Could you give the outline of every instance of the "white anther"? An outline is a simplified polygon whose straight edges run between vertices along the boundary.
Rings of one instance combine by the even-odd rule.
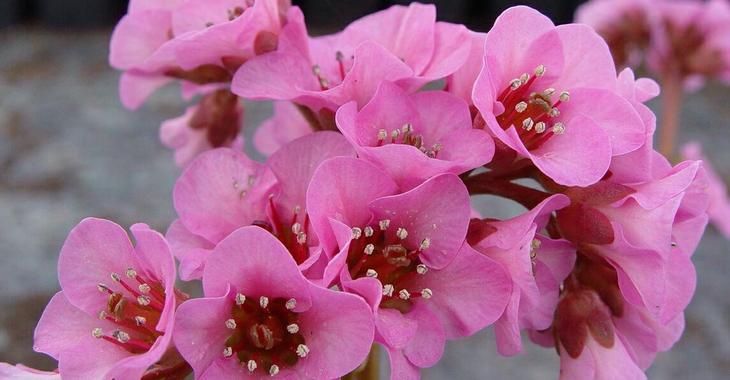
[[[541,65],[537,66],[534,72],[537,77],[540,77],[544,75],[546,71],[546,67],[544,65],[540,64]]]
[[[520,80],[523,84],[527,82],[530,79],[530,75],[526,73],[523,73],[519,78]]]
[[[372,269],[368,269],[366,272],[366,275],[367,277],[376,278],[378,277],[378,272]]]
[[[384,219],[379,221],[379,228],[382,230],[386,230],[388,229],[390,224],[390,220],[388,219]]]
[[[288,310],[292,310],[295,308],[296,308],[297,303],[295,299],[293,298],[292,298],[288,300],[287,301],[285,304],[285,308]]]
[[[570,97],[570,96],[569,92],[565,91],[564,91],[560,94],[559,98],[561,102],[565,102],[569,101]]]
[[[518,113],[522,113],[523,112],[528,108],[528,104],[526,102],[522,101],[515,105],[515,109]]]
[[[424,250],[429,248],[431,243],[430,238],[424,238],[421,242],[419,248],[420,250]]]
[[[432,297],[433,293],[429,288],[424,288],[421,292],[421,294],[422,298],[426,299],[430,299]]]
[[[364,249],[364,253],[367,255],[372,255],[374,251],[375,247],[373,244],[367,244]]]
[[[378,132],[377,136],[378,140],[382,140],[381,141],[386,139],[388,135],[387,131],[384,129],[380,129]]]
[[[306,244],[307,240],[307,234],[303,232],[300,232],[297,236],[297,242],[302,245]]]
[[[112,272],[111,275],[112,280],[116,282],[120,282],[121,280],[121,278],[119,274]]]
[[[563,123],[559,122],[557,123],[555,123],[552,128],[552,132],[557,135],[563,134],[565,131],[565,126]]]
[[[538,122],[535,126],[535,131],[539,134],[545,132],[546,128],[546,124],[543,122]]]
[[[287,331],[291,334],[295,334],[299,332],[299,326],[295,323],[291,323],[293,324],[290,324],[286,327]]]
[[[259,300],[259,303],[261,308],[265,308],[268,306],[269,302],[269,298],[265,296],[261,296]]]
[[[548,88],[544,90],[543,93],[544,96],[549,98],[550,97],[554,94],[556,90],[553,88]]]
[[[92,329],[92,336],[97,339],[102,337],[103,335],[103,330],[100,328],[96,328]]]
[[[239,306],[244,304],[246,300],[246,296],[240,293],[237,293],[235,297],[235,301],[238,306],[239,304]]]
[[[291,230],[293,234],[298,235],[302,230],[302,226],[298,221],[291,226]]]
[[[526,130],[529,131],[533,128],[534,124],[534,122],[532,118],[528,117],[529,118],[524,119],[522,123],[522,127]]]
[[[411,123],[407,123],[402,126],[401,130],[404,134],[409,133],[413,131],[413,127]]]
[[[146,319],[145,317],[141,316],[135,316],[134,319],[136,324],[139,326],[145,325],[147,320]]]
[[[407,238],[408,234],[408,232],[405,228],[401,227],[399,227],[396,231],[396,235],[399,239],[403,240]]]
[[[125,332],[120,330],[117,330],[112,333],[112,337],[113,337],[118,341],[122,343],[127,343],[130,339],[130,338],[129,334]]]
[[[143,295],[141,295],[137,297],[137,301],[139,305],[145,306],[149,305],[151,302],[151,301],[150,297]]]
[[[519,80],[521,79],[512,79],[514,80],[510,81],[510,88],[513,90],[515,90],[519,88],[522,84],[523,83]]]
[[[107,315],[106,311],[102,310],[103,311],[100,311],[98,315],[98,319],[102,320],[106,319]]]
[[[397,139],[400,134],[400,130],[395,130],[391,131],[391,138],[395,140],[396,139]]]
[[[552,108],[548,113],[549,116],[552,117],[556,117],[560,115],[560,112],[558,108]]]
[[[537,256],[537,252],[541,245],[541,241],[536,239],[533,239],[530,245],[530,257],[533,261]]]
[[[428,270],[427,266],[423,264],[418,264],[416,268],[417,273],[421,275],[424,275]]]
[[[133,279],[137,277],[137,272],[132,268],[128,268],[125,273],[128,278]]]
[[[410,298],[410,293],[405,289],[401,289],[398,294],[400,299],[407,300]]]
[[[227,358],[227,357],[231,357],[233,354],[233,352],[232,347],[228,346],[224,348],[223,352],[223,356]]]
[[[359,239],[362,235],[362,229],[358,227],[353,227],[351,231],[352,235],[352,239],[356,239],[355,240]]]
[[[249,372],[253,372],[255,371],[257,367],[257,363],[253,360],[249,360],[247,363],[247,368]]]
[[[437,153],[442,149],[442,145],[438,143],[434,144],[431,149],[433,151],[431,152]]]
[[[234,329],[237,327],[237,324],[235,320],[233,319],[227,319],[225,322],[225,326],[229,329],[233,330]]]
[[[391,284],[385,284],[383,288],[383,295],[388,296],[392,296],[394,291],[394,286]]]
[[[299,344],[297,347],[296,352],[299,357],[303,358],[307,356],[309,354],[310,350],[307,346],[303,344]]]
[[[363,231],[366,237],[370,237],[373,236],[374,232],[373,228],[369,226],[368,226],[364,228]]]
[[[144,294],[148,294],[151,290],[151,286],[145,283],[144,284],[140,284],[138,287],[139,291]]]
[[[97,288],[100,292],[105,293],[109,292],[110,290],[106,285],[99,283],[98,285],[97,283]]]
[[[671,247],[676,247],[679,245],[675,242],[671,242]]]
[[[272,377],[278,374],[279,372],[279,368],[276,364],[272,364],[269,370],[270,377],[271,375]]]

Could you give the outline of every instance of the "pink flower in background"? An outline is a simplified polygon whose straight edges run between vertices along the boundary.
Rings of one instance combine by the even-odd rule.
[[[61,380],[61,375],[57,372],[52,372],[36,370],[19,364],[15,366],[4,363],[0,363],[0,378],[7,380]]]
[[[62,290],[51,299],[39,322],[34,334],[34,349],[58,359],[60,375],[66,378],[99,378],[138,379],[161,359],[170,346],[174,321],[174,313],[178,302],[185,298],[174,289],[175,275],[174,260],[163,237],[142,223],[130,227],[138,246],[133,247],[124,229],[110,221],[87,218],[72,230],[61,251],[59,262],[59,279]]]
[[[355,369],[367,356],[373,340],[373,322],[370,310],[364,301],[356,296],[319,287],[309,282],[303,277],[286,248],[269,233],[257,227],[252,226],[239,229],[222,241],[210,256],[203,275],[204,298],[189,300],[181,305],[176,315],[175,343],[180,353],[193,367],[197,379],[216,379],[249,376],[260,379],[278,375],[290,379],[325,379],[338,378]]]
[[[572,186],[586,186],[596,182],[606,173],[612,156],[627,153],[637,149],[644,143],[645,127],[638,114],[627,100],[616,93],[616,74],[613,61],[605,42],[587,26],[576,24],[556,26],[546,17],[534,10],[524,7],[513,7],[504,12],[487,34],[483,69],[476,81],[473,91],[474,102],[491,133],[498,139],[520,155],[531,160],[541,171],[560,184]]]
[[[267,156],[272,154],[291,141],[303,136],[314,132],[298,106],[292,103],[282,101],[278,101],[273,103],[274,112],[273,116],[264,121],[257,129],[254,136],[254,145],[259,152]]]
[[[290,5],[287,1],[273,0],[224,0],[148,1],[131,1],[128,12],[118,24],[112,36],[109,60],[113,67],[124,71],[120,81],[120,94],[123,105],[131,109],[136,109],[157,89],[177,79],[182,80],[188,87],[212,84],[225,85],[231,80],[236,69],[247,59],[276,49],[279,31],[286,20],[284,16]]]
[[[162,122],[160,133],[160,139],[165,146],[174,150],[175,161],[178,166],[184,167],[198,155],[208,150],[220,147],[233,147],[238,150],[243,149],[243,138],[239,135],[243,122],[243,107],[238,98],[227,90],[218,90],[204,96],[198,105],[189,107],[182,116]]]
[[[681,151],[683,159],[690,160],[701,160],[707,183],[703,190],[709,197],[709,204],[707,212],[714,226],[726,237],[730,238],[730,202],[728,195],[727,187],[721,176],[716,172],[711,163],[704,154],[700,145],[696,141],[683,146]]]
[[[514,218],[503,221],[490,221],[473,220],[468,240],[476,250],[499,263],[508,270],[513,284],[510,300],[503,314],[495,324],[495,331],[498,353],[509,356],[520,353],[522,349],[520,329],[546,330],[550,327],[558,300],[561,283],[570,272],[575,262],[575,247],[563,240],[554,240],[539,234],[554,211],[568,205],[569,201],[565,196],[555,195],[528,212]]]
[[[181,277],[186,280],[200,277],[207,256],[215,245],[239,227],[254,224],[264,228],[278,237],[305,271],[314,265],[319,258],[319,238],[310,228],[309,208],[305,196],[312,174],[321,162],[334,156],[354,156],[354,150],[341,135],[333,132],[319,132],[299,138],[288,144],[271,156],[265,166],[252,161],[243,154],[227,149],[219,149],[205,154],[191,164],[176,183],[174,194],[175,207],[180,220],[170,228],[167,235],[175,254],[181,261]]]
[[[455,175],[445,174],[434,177],[412,190],[402,193],[387,173],[364,161],[351,158],[334,158],[324,162],[314,174],[307,196],[312,226],[328,254],[333,255],[324,275],[323,284],[337,283],[343,290],[363,296],[371,306],[376,319],[376,341],[387,347],[392,367],[392,378],[417,378],[419,368],[432,366],[441,358],[446,340],[470,335],[496,320],[503,310],[509,296],[510,282],[502,266],[475,251],[464,242],[470,214],[468,194],[463,184]]]
[[[383,81],[372,99],[359,112],[356,102],[348,103],[338,109],[336,116],[337,125],[347,139],[353,144],[360,157],[384,169],[402,188],[413,188],[434,175],[446,173],[459,174],[483,165],[490,161],[494,152],[494,143],[486,132],[472,128],[472,122],[467,103],[452,95],[441,91],[429,91],[409,94],[393,83]]]

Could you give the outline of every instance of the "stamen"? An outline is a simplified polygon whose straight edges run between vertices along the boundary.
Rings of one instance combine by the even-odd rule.
[[[541,77],[542,76],[546,73],[546,69],[544,65],[540,64],[535,70],[534,72],[537,77]]]
[[[310,350],[305,344],[299,344],[297,347],[296,352],[299,357],[304,358],[309,354]]]
[[[526,73],[523,73],[519,78],[522,83],[523,84],[528,83],[526,82],[530,79],[530,75]]]
[[[307,240],[307,234],[302,232],[297,235],[297,242],[302,245],[306,244]]]
[[[260,307],[265,309],[268,306],[269,302],[269,298],[265,296],[261,296],[259,301]]]
[[[373,269],[369,269],[366,271],[366,275],[367,277],[376,278],[378,277],[378,273],[374,270]]]
[[[95,328],[93,329],[92,330],[92,335],[93,337],[98,339],[102,337],[103,335],[103,330],[100,328]]]
[[[417,273],[421,275],[424,275],[426,272],[427,274],[428,269],[424,264],[418,264],[416,268]]]
[[[109,288],[105,285],[101,283],[99,283],[98,285],[97,283],[97,288],[100,292],[104,293],[113,294],[114,292]]]
[[[530,257],[533,261],[537,256],[537,251],[541,245],[541,241],[536,239],[533,239],[531,243],[530,250]]]
[[[290,298],[285,304],[286,309],[288,310],[292,310],[295,308],[296,308],[297,303],[295,299],[294,298]]]
[[[225,321],[225,326],[229,329],[234,330],[232,329],[236,329],[237,325],[236,321],[233,319],[229,319]]]
[[[400,134],[400,130],[393,130],[391,133],[391,138],[392,142],[395,142]]]
[[[107,316],[107,312],[103,310],[99,312],[98,317],[101,320],[105,320]]]
[[[383,231],[388,229],[390,224],[390,220],[389,219],[386,219],[379,221],[379,226],[382,231],[383,229]]]
[[[302,230],[302,226],[298,221],[291,226],[291,230],[293,234],[298,235]]]
[[[287,331],[291,334],[295,334],[299,332],[299,327],[296,323],[292,323],[286,327]]]
[[[142,326],[146,324],[146,318],[141,316],[135,316],[134,318],[135,322],[138,326]]]
[[[413,127],[411,123],[407,123],[402,126],[401,130],[403,134],[411,133],[413,131]]]
[[[235,301],[238,306],[239,304],[239,306],[244,304],[246,300],[246,296],[240,293],[237,293],[235,297]]]
[[[366,226],[363,231],[366,237],[370,237],[373,236],[374,232],[373,228],[369,226]]]
[[[367,244],[364,249],[364,253],[367,255],[372,255],[374,251],[375,247],[374,244],[370,243],[371,244]]]
[[[148,306],[151,302],[151,300],[149,296],[141,295],[137,297],[137,303],[143,306]]]
[[[522,113],[523,112],[527,109],[528,105],[526,102],[523,101],[516,104],[515,109],[518,113]]]
[[[119,274],[112,272],[111,275],[112,280],[116,282],[120,282],[121,280],[121,278]]]
[[[533,128],[534,124],[534,122],[532,118],[528,117],[529,118],[524,119],[522,125],[525,130],[529,131]]]
[[[552,132],[557,135],[563,134],[565,131],[565,126],[563,123],[559,122],[557,123],[555,123],[552,128]]]
[[[565,102],[569,101],[570,97],[570,96],[569,92],[565,91],[561,92],[561,93],[559,98],[561,102]]]
[[[398,294],[399,294],[399,298],[403,299],[404,300],[408,300],[410,297],[410,293],[405,289],[401,289]]]
[[[385,284],[383,288],[383,295],[390,297],[393,295],[394,290],[395,290],[393,285],[391,284]]]
[[[135,279],[137,276],[137,272],[132,268],[128,268],[125,273],[127,277],[131,279]]]
[[[151,286],[145,283],[144,284],[140,284],[138,287],[139,291],[144,294],[148,294],[151,290]]]
[[[429,248],[431,243],[430,238],[424,238],[421,242],[419,248],[419,250],[423,251],[424,250]]]
[[[405,228],[401,227],[399,227],[396,232],[396,236],[400,239],[403,240],[407,238],[408,234],[407,230]]]
[[[546,128],[546,124],[543,122],[538,122],[535,126],[535,131],[539,134],[545,132]]]
[[[257,363],[253,360],[249,360],[247,363],[247,368],[249,372],[253,372],[255,371],[257,367]]]
[[[544,96],[549,98],[550,97],[554,94],[556,90],[553,88],[548,88],[542,92]]]
[[[127,343],[130,339],[130,338],[129,334],[125,332],[120,330],[117,330],[112,333],[112,337],[116,339],[120,342],[123,343]]]
[[[233,352],[232,347],[228,346],[224,348],[223,352],[223,356],[227,358],[232,356],[233,354]]]
[[[271,375],[272,377],[279,373],[279,368],[276,364],[272,364],[269,370],[270,377]]]
[[[430,299],[432,297],[433,293],[429,288],[424,288],[421,292],[421,294],[422,298],[426,299]]]
[[[386,130],[384,129],[380,129],[378,132],[377,137],[379,141],[383,141],[387,138],[388,134]]]
[[[352,230],[352,239],[356,239],[355,240],[359,239],[362,235],[362,229],[358,227],[353,227]]]
[[[522,84],[523,83],[519,80],[521,79],[513,79],[510,83],[510,88],[513,90],[515,90],[519,88]]]

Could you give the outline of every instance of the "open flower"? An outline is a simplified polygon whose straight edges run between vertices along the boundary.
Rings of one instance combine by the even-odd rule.
[[[587,26],[578,24],[556,26],[546,17],[528,7],[514,7],[505,11],[487,34],[483,68],[473,88],[473,99],[489,131],[498,139],[521,156],[529,159],[544,173],[558,183],[571,186],[586,186],[596,182],[606,173],[612,156],[628,153],[644,144],[645,126],[630,103],[616,92],[616,74],[613,61],[605,42]]]
[[[359,112],[356,102],[351,102],[339,108],[336,115],[337,124],[342,133],[353,145],[361,158],[365,159],[384,169],[404,188],[412,188],[434,175],[446,173],[459,174],[483,165],[491,159],[494,152],[494,143],[486,132],[472,128],[472,122],[467,103],[448,93],[440,91],[428,91],[409,94],[393,83],[382,82],[373,98]]]
[[[215,245],[239,227],[255,224],[266,229],[279,238],[304,271],[308,269],[319,259],[319,239],[310,226],[309,208],[305,196],[312,174],[321,162],[331,157],[354,155],[352,147],[342,136],[334,132],[323,131],[305,136],[291,142],[271,156],[265,166],[250,160],[244,154],[228,149],[219,149],[203,154],[187,168],[175,185],[174,200],[179,220],[170,227],[167,235],[175,254],[181,261],[181,277],[186,280],[200,277],[208,254]]]
[[[34,350],[48,354],[58,360],[60,374],[65,378],[90,378],[140,379],[147,371],[154,371],[170,347],[176,305],[186,297],[174,289],[175,275],[174,260],[163,237],[142,223],[130,227],[138,246],[133,247],[125,231],[119,226],[107,220],[87,218],[72,230],[61,251],[59,262],[59,279],[62,290],[51,299],[36,328],[34,339]],[[184,374],[188,366],[181,360],[170,364],[169,370],[179,369]]]
[[[469,241],[476,250],[499,263],[508,270],[513,284],[510,300],[503,314],[495,323],[495,332],[498,350],[501,355],[514,355],[522,351],[520,329],[545,330],[551,326],[562,282],[572,269],[575,261],[575,247],[563,240],[553,240],[540,234],[553,212],[568,205],[568,199],[560,194],[549,198],[528,212],[511,219],[503,221],[489,221],[473,220],[470,229]]]
[[[464,242],[470,214],[468,193],[462,182],[453,174],[437,175],[411,190],[401,193],[396,183],[383,171],[363,160],[341,157],[325,161],[314,174],[307,195],[312,226],[328,254],[333,255],[324,275],[323,284],[337,283],[344,290],[362,295],[372,307],[376,322],[376,341],[387,347],[392,367],[392,378],[416,378],[420,368],[432,366],[441,358],[446,339],[468,336],[496,320],[503,311],[509,296],[511,284],[502,266],[477,252]]]
[[[251,226],[238,229],[219,244],[209,258],[203,276],[204,298],[189,300],[181,305],[176,316],[175,344],[182,355],[193,367],[197,379],[214,379],[240,377],[248,375],[258,379],[277,375],[293,379],[336,379],[355,369],[367,356],[373,340],[374,327],[371,313],[366,303],[356,296],[319,287],[305,280],[287,249],[271,234],[258,227]]]

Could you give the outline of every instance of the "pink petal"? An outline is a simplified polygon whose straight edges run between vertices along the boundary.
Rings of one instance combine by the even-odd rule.
[[[379,309],[376,315],[375,322],[378,341],[385,344],[389,347],[397,349],[401,349],[407,345],[413,339],[417,332],[418,328],[418,321],[396,310],[390,309]]]
[[[418,328],[413,338],[408,345],[404,347],[403,351],[408,360],[415,365],[422,368],[434,366],[440,360],[443,355],[446,339],[444,328],[439,320],[438,316],[433,313],[427,305],[416,304],[407,315],[417,321]]]
[[[254,136],[254,145],[259,152],[265,155],[270,155],[287,143],[312,132],[312,129],[297,107],[294,103],[280,101],[274,103],[274,115],[262,123],[257,130]]]
[[[163,44],[169,40],[169,32],[171,25],[171,15],[169,11],[163,10],[146,10],[125,15],[116,26],[111,38],[109,61],[112,66],[118,69],[129,69],[141,64],[148,58]]]
[[[552,86],[559,89],[571,89],[581,87],[603,88],[611,90],[615,90],[617,75],[614,62],[609,49],[604,39],[600,36],[589,26],[578,24],[568,24],[555,27],[563,46],[564,64],[564,69],[559,79]]]
[[[427,79],[432,80],[443,78],[457,71],[466,61],[471,51],[471,46],[462,42],[470,37],[470,31],[462,25],[453,24],[444,22],[437,22],[435,26],[436,32],[435,36],[434,51],[430,63],[420,74]]]
[[[180,277],[183,281],[188,281],[202,278],[204,263],[207,257],[212,251],[214,244],[203,238],[188,231],[178,218],[167,229],[166,237],[175,256],[180,262],[179,271]]]
[[[149,96],[158,89],[171,82],[172,78],[160,75],[150,74],[139,74],[130,72],[126,72],[121,75],[119,86],[120,98],[123,105],[130,110],[135,110],[140,107]]]

